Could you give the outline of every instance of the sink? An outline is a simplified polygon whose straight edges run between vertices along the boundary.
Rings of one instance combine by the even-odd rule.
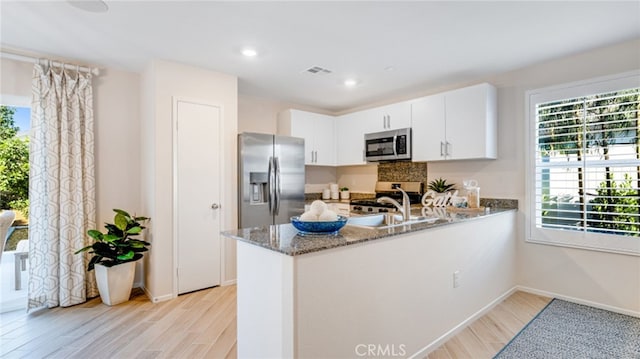
[[[415,216],[411,216],[409,220],[403,222],[403,218],[401,214],[383,213],[368,215],[349,217],[347,224],[357,226],[375,229],[380,229],[419,223],[432,223],[438,220],[438,217]]]

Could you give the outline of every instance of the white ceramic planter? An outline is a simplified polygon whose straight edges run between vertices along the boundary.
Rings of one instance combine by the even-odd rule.
[[[95,264],[95,274],[99,292],[103,303],[110,306],[116,305],[128,301],[129,299],[134,279],[136,261],[123,263],[112,267],[107,267],[100,264]]]
[[[350,192],[348,191],[341,191],[340,194],[340,198],[343,199],[349,199],[350,197]]]

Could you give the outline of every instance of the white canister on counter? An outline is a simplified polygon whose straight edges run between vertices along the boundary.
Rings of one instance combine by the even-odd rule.
[[[331,197],[331,193],[330,189],[324,189],[322,192],[322,199],[330,199]]]
[[[339,192],[339,188],[337,183],[331,183],[329,184],[330,192],[334,193],[332,192]]]
[[[331,191],[331,199],[334,199],[335,200],[339,199],[339,192],[337,191]]]

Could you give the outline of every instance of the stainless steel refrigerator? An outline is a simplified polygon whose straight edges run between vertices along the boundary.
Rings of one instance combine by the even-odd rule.
[[[304,186],[305,176],[304,139],[300,138],[257,133],[241,133],[238,138],[239,180],[239,228],[244,228],[289,223],[290,217],[302,214],[304,210]]]

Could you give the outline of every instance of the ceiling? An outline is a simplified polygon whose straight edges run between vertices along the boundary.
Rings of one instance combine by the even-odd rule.
[[[110,10],[103,13],[87,12],[71,6],[67,1],[2,1],[0,5],[0,44],[3,48],[72,59],[81,63],[140,72],[151,59],[166,59],[239,76],[239,93],[276,99],[338,112],[449,84],[479,81],[494,74],[521,68],[531,64],[633,39],[640,38],[640,1],[492,2],[477,1],[423,2],[307,2],[117,1],[106,0]],[[241,50],[246,46],[254,47],[260,53],[254,58],[242,57]],[[311,74],[304,71],[314,65],[331,70],[330,74]],[[342,84],[347,77],[357,78],[358,85],[348,89]]]

